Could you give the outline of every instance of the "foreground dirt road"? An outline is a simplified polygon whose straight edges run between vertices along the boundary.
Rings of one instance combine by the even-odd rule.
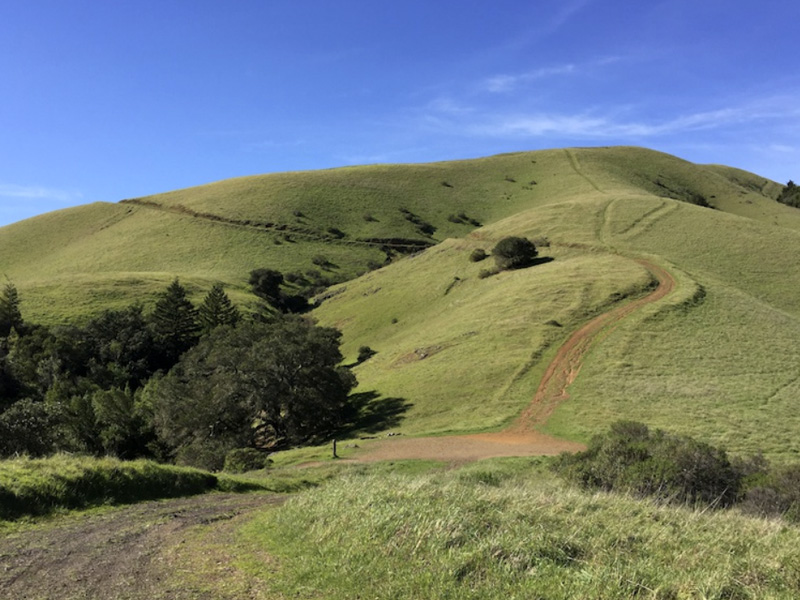
[[[230,595],[210,592],[204,582],[219,576],[230,576],[232,569],[226,554],[198,557],[181,555],[192,552],[192,544],[185,542],[199,530],[221,542],[231,535],[238,522],[256,509],[282,502],[283,497],[263,494],[206,494],[200,496],[114,508],[104,513],[70,516],[18,533],[0,537],[0,599],[12,600],[115,600],[259,598],[263,597],[253,585],[236,577]],[[203,566],[193,577],[174,577],[187,563],[196,568]]]
[[[397,459],[432,459],[455,463],[468,462],[484,458],[510,456],[552,455],[565,451],[578,451],[584,449],[583,445],[554,437],[535,431],[536,427],[545,423],[557,406],[569,397],[568,388],[579,373],[584,355],[601,334],[607,334],[621,321],[644,306],[662,299],[674,290],[675,280],[666,270],[648,261],[639,259],[638,263],[645,267],[657,280],[658,286],[648,295],[623,304],[593,319],[572,334],[560,348],[545,373],[531,403],[508,429],[500,432],[470,435],[420,438],[392,438],[372,443],[357,456],[356,460],[366,462]]]

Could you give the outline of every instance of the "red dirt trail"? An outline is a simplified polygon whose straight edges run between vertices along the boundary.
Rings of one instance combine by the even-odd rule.
[[[580,371],[583,357],[601,333],[610,333],[620,321],[647,304],[655,302],[670,294],[675,286],[675,280],[666,270],[646,260],[636,259],[658,280],[658,286],[648,295],[621,305],[593,319],[572,334],[560,348],[545,373],[531,403],[511,426],[502,432],[452,436],[412,438],[393,438],[375,442],[364,448],[354,459],[360,462],[369,462],[398,459],[430,459],[456,463],[469,462],[489,457],[552,455],[565,451],[578,451],[586,448],[581,444],[561,439],[536,431],[536,427],[544,424],[559,404],[569,398],[568,388]]]

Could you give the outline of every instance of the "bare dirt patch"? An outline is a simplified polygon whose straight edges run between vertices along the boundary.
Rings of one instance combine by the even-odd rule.
[[[412,438],[393,438],[374,442],[355,459],[360,462],[373,462],[386,460],[419,459],[438,460],[454,464],[460,464],[493,457],[554,455],[564,451],[577,451],[584,448],[581,444],[559,439],[534,431],[516,433],[505,432],[436,437]]]
[[[142,503],[113,509],[101,514],[91,513],[64,517],[0,538],[0,598],[11,600],[75,600],[79,599],[110,600],[225,598],[259,597],[254,594],[243,595],[240,587],[235,595],[228,596],[198,588],[198,580],[175,579],[172,569],[180,562],[181,546],[197,529],[212,527],[221,535],[234,528],[239,521],[257,509],[282,502],[283,497],[258,493],[241,495],[227,494],[210,494],[175,500]],[[227,558],[221,555],[215,562],[219,564]]]

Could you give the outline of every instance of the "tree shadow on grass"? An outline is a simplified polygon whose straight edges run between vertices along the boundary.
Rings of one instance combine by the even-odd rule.
[[[519,268],[527,268],[539,265],[548,263],[553,261],[555,259],[552,257],[548,257],[538,257],[534,258],[529,262]]]
[[[337,434],[342,437],[365,433],[370,434],[397,427],[404,418],[404,414],[413,404],[404,399],[396,397],[382,397],[374,391],[351,394],[349,400],[351,411],[351,416],[348,423]]]

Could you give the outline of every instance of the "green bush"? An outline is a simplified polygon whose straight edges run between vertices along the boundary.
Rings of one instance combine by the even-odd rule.
[[[513,236],[504,238],[498,242],[492,251],[497,267],[502,270],[522,268],[531,265],[538,253],[534,244],[526,238]]]
[[[763,516],[783,516],[788,520],[800,524],[800,464],[794,464],[776,467],[769,471],[762,473],[760,478],[744,492],[741,506],[743,511],[752,514]]]
[[[800,186],[797,186],[794,182],[790,180],[781,192],[777,200],[782,203],[792,207],[800,208]]]
[[[587,450],[573,455],[561,455],[553,467],[563,475],[587,488],[597,488],[609,491],[619,491],[645,496],[653,496],[670,502],[722,506],[729,506],[737,500],[742,486],[742,474],[730,461],[725,451],[688,437],[669,434],[660,430],[650,431],[646,425],[629,421],[621,421],[612,425],[609,432],[592,439]]]
[[[488,256],[486,252],[483,248],[475,248],[471,253],[469,258],[471,262],[479,262],[483,260]]]
[[[224,463],[224,471],[231,473],[240,473],[267,468],[272,462],[266,453],[255,448],[237,448],[227,453]]]
[[[53,409],[42,402],[38,402],[28,399],[24,399],[17,402],[0,414],[0,456],[11,456],[17,454],[24,454],[36,457],[46,455],[54,451],[57,440],[58,419]]]
[[[360,364],[364,362],[376,354],[377,352],[368,346],[361,346],[358,351],[357,362]]]

